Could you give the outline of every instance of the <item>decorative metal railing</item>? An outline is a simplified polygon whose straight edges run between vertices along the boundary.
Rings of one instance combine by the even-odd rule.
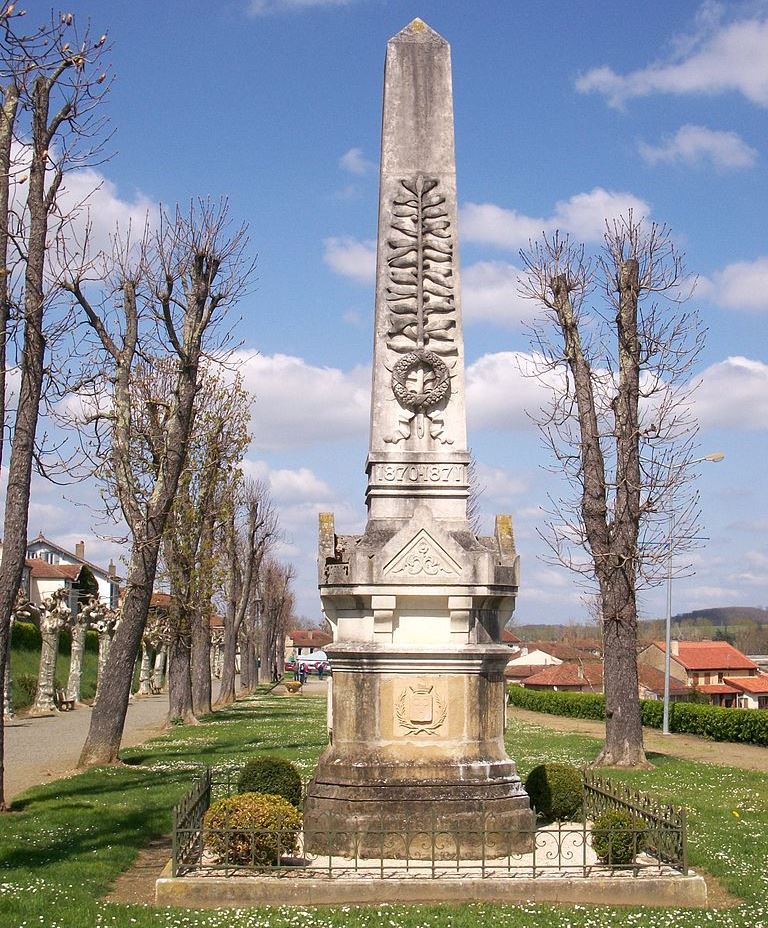
[[[615,782],[586,768],[583,772],[584,792],[584,811],[586,819],[593,820],[607,810],[623,810],[645,825],[645,836],[644,841],[646,849],[659,860],[687,874],[688,868],[686,808],[660,803],[654,798],[619,782]]]
[[[649,797],[586,771],[584,777],[584,814],[579,821],[553,823],[528,831],[512,833],[500,826],[493,811],[481,810],[471,823],[452,827],[436,817],[427,826],[404,831],[391,828],[388,823],[350,820],[343,829],[317,818],[305,824],[305,831],[245,829],[241,827],[211,828],[205,825],[205,813],[212,799],[234,793],[236,771],[205,770],[173,812],[173,876],[190,874],[225,876],[247,874],[335,879],[374,875],[382,879],[420,878],[424,879],[544,877],[556,873],[579,876],[622,870],[636,876],[646,872],[688,871],[685,811],[660,804]],[[590,823],[604,811],[616,809],[628,812],[634,818],[631,827],[614,826],[598,834]]]

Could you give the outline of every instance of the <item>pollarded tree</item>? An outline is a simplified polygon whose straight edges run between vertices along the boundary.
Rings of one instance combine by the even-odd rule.
[[[693,486],[696,426],[690,410],[692,368],[704,342],[697,315],[681,307],[687,295],[682,261],[667,227],[635,220],[631,213],[607,225],[601,254],[592,260],[565,236],[544,237],[521,254],[527,272],[522,291],[544,311],[533,327],[533,371],[552,397],[538,424],[556,463],[553,470],[566,478],[572,494],[552,498],[554,510],[543,533],[555,561],[574,571],[599,593],[603,643],[607,738],[597,763],[628,766],[645,764],[639,701],[636,653],[638,588],[661,581],[668,565],[668,514],[675,513],[675,550],[692,548],[697,534],[698,508]]]
[[[94,348],[89,360],[102,376],[92,376],[93,391],[82,419],[93,427],[91,450],[96,458],[106,448],[100,469],[128,527],[131,549],[120,623],[113,638],[103,682],[80,760],[81,765],[112,763],[117,759],[129,699],[133,669],[148,614],[162,540],[186,459],[201,368],[206,354],[221,349],[222,337],[216,334],[217,325],[243,292],[254,263],[246,258],[247,237],[245,227],[231,228],[227,206],[201,202],[185,212],[162,213],[158,230],[146,232],[140,243],[117,239],[100,269],[85,267],[65,284],[74,297],[93,336]],[[156,363],[173,358],[172,389],[162,403],[137,404],[133,380],[140,365]],[[156,460],[145,446],[149,430],[163,435]],[[103,282],[100,302],[93,301],[89,284],[95,279]]]

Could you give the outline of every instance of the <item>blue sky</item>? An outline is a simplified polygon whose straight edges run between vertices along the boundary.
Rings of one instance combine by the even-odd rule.
[[[594,242],[607,215],[628,207],[669,223],[700,283],[694,301],[710,331],[698,371],[702,453],[723,450],[727,460],[701,468],[700,491],[709,543],[695,555],[696,576],[675,584],[675,611],[727,604],[768,605],[768,496],[764,486],[768,441],[768,243],[764,229],[768,196],[768,3],[654,2],[474,2],[389,0],[166,0],[162,3],[79,0],[71,9],[113,40],[114,84],[108,104],[115,131],[112,160],[98,168],[106,181],[93,205],[102,233],[114,219],[141,215],[150,203],[184,201],[195,195],[229,195],[234,215],[249,222],[259,275],[253,293],[240,305],[245,380],[256,393],[248,471],[269,481],[282,512],[285,555],[296,562],[300,612],[319,616],[314,564],[316,512],[335,509],[339,530],[354,531],[362,525],[373,302],[372,253],[376,225],[381,89],[386,40],[418,14],[452,45],[470,440],[481,467],[486,515],[510,510],[515,517],[524,573],[516,617],[522,622],[583,620],[586,611],[568,573],[543,564],[537,530],[548,490],[558,489],[527,413],[539,403],[535,388],[514,373],[513,354],[530,350],[522,324],[531,309],[516,296],[517,252],[531,234],[558,227]],[[106,560],[115,547],[91,536],[92,515],[69,500],[88,500],[87,487],[58,490],[36,480],[30,527],[68,544],[86,536],[91,557]],[[663,612],[663,594],[651,591],[641,603],[648,616]],[[48,7],[29,3],[30,17]]]

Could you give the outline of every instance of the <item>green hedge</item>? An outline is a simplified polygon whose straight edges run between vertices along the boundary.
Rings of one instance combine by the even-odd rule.
[[[30,622],[15,622],[12,629],[12,648],[16,648],[28,650],[34,649],[39,650],[41,646],[41,635],[38,627],[34,624]]]
[[[700,703],[672,702],[670,709],[670,728],[671,732],[694,734],[714,740],[751,743],[768,747],[768,710],[724,708]],[[545,690],[530,690],[514,684],[508,688],[510,703],[525,709],[557,715],[602,721],[605,714],[605,699],[599,694],[560,692]],[[663,704],[661,700],[641,700],[642,721],[646,727],[662,728]]]

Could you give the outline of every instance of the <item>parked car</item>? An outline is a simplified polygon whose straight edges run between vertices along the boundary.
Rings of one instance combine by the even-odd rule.
[[[323,651],[316,651],[309,654],[292,657],[285,661],[285,670],[293,672],[297,665],[305,664],[309,673],[319,673],[321,666],[324,673],[330,673],[330,663],[327,654]]]

